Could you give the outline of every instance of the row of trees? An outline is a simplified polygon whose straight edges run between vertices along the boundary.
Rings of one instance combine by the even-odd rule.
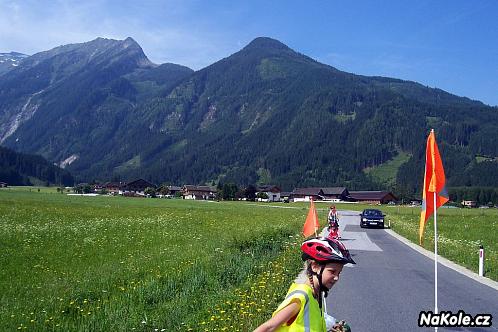
[[[252,185],[252,184],[245,187],[240,187],[236,184],[232,182],[228,183],[223,184],[219,183],[217,187],[217,199],[226,200],[234,200],[245,199],[250,201],[254,201],[257,199],[268,199],[268,195],[263,192],[257,192],[256,186]]]
[[[491,205],[498,204],[498,188],[494,187],[455,187],[449,189],[450,200],[459,203],[465,200],[469,200],[476,201],[480,205]]]

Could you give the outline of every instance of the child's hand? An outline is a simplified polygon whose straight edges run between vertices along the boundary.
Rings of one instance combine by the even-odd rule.
[[[351,332],[351,330],[349,326],[345,321],[341,320],[341,321],[334,325],[331,330],[328,331],[330,332]]]

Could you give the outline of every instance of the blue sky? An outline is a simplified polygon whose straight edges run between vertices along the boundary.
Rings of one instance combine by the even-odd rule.
[[[207,1],[193,0],[153,1],[55,0],[51,1],[35,0],[18,1],[0,0],[0,52],[15,51],[32,54],[64,44],[88,41],[100,37],[123,39],[129,36],[136,40],[150,59],[155,63],[173,62],[200,69],[237,51],[257,36],[268,36],[279,40],[295,50],[344,71],[365,75],[379,75],[416,81],[431,87],[437,87],[454,94],[480,100],[489,105],[498,105],[498,0],[434,1],[422,0],[407,2],[399,1],[279,1]]]

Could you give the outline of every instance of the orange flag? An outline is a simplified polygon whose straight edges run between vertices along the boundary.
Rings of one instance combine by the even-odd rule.
[[[310,204],[310,208],[305,222],[303,228],[302,232],[305,237],[308,237],[314,234],[316,234],[316,232],[319,227],[317,212],[315,208],[313,199],[311,199]]]
[[[423,194],[422,212],[421,212],[419,232],[419,242],[422,244],[424,228],[429,217],[434,213],[436,209],[445,204],[449,200],[447,191],[445,185],[445,175],[443,165],[435,138],[434,130],[432,129],[427,141],[426,154],[426,161]],[[436,205],[434,208],[434,195],[436,195]]]

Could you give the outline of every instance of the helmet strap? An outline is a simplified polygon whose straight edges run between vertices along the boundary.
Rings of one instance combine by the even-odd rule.
[[[316,294],[320,309],[322,309],[322,291],[324,294],[325,299],[328,295],[328,293],[329,289],[324,286],[322,280],[322,275],[325,268],[325,265],[320,265],[320,271],[321,272],[317,273],[312,269],[311,264],[308,266],[309,274],[309,279],[314,292]],[[313,276],[316,276],[319,284],[319,289],[317,290],[315,289],[313,280]]]
[[[323,285],[322,280],[322,275],[325,268],[325,265],[321,265],[321,267],[320,271],[317,275],[317,280],[318,278],[319,284],[320,292],[324,292],[324,297],[327,297],[329,289]]]

